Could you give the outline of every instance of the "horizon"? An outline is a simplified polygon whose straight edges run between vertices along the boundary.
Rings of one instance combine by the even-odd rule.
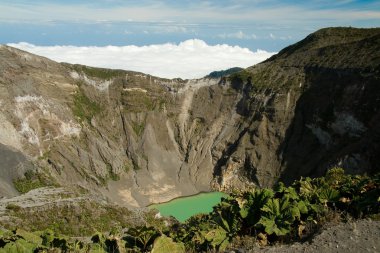
[[[348,26],[367,28],[380,26],[380,2],[375,0],[338,0],[333,2],[325,0],[314,0],[306,2],[285,0],[256,1],[242,0],[179,1],[165,0],[161,1],[143,0],[139,1],[105,0],[92,1],[88,0],[37,0],[32,2],[24,0],[1,0],[0,5],[0,44],[26,42],[41,46],[65,45],[82,46],[105,46],[109,45],[118,46],[133,45],[140,46],[156,44],[173,43],[177,44],[190,39],[200,39],[210,45],[221,44],[235,45],[255,51],[259,49],[269,51],[278,51],[285,46],[300,40],[312,32],[325,27]]]
[[[57,62],[62,62],[74,64],[79,64],[94,67],[113,69],[119,69],[140,72],[158,77],[171,79],[175,78],[188,79],[195,79],[202,78],[214,71],[226,70],[235,67],[247,68],[263,61],[275,54],[277,52],[268,52],[264,50],[251,51],[247,48],[242,48],[238,46],[230,46],[226,44],[209,45],[202,40],[193,39],[181,42],[178,44],[167,43],[139,47],[134,45],[124,46],[92,46],[88,47],[84,46],[38,46],[25,42],[5,44],[7,45],[40,56],[46,57]]]
[[[258,52],[265,52],[267,57],[287,46],[301,40],[311,33],[326,27],[346,27],[371,28],[380,26],[380,2],[373,0],[339,0],[332,3],[326,0],[315,0],[306,2],[285,0],[255,1],[242,0],[200,1],[174,1],[170,0],[160,1],[145,0],[139,1],[101,0],[96,1],[82,0],[77,1],[47,0],[37,0],[32,2],[24,0],[2,0],[0,4],[2,11],[0,15],[0,43],[14,46],[32,53],[37,53],[31,49],[38,48],[40,55],[59,61],[63,58],[57,57],[59,53],[67,56],[67,62],[83,64],[95,62],[84,58],[90,56],[76,55],[61,51],[51,52],[55,47],[76,48],[81,52],[93,47],[108,49],[113,46],[122,53],[122,48],[131,47],[141,50],[148,49],[166,50],[167,57],[161,53],[157,58],[144,58],[141,62],[151,63],[163,58],[170,58],[169,62],[178,61],[178,54],[182,54],[185,59],[191,58],[194,54],[198,55],[197,62],[209,59],[214,49],[222,56],[222,46],[226,45],[223,58],[215,58],[221,62],[233,59],[229,64],[203,64],[210,67],[206,70],[204,66],[196,70],[200,74],[187,76],[180,72],[164,73],[164,77],[198,77],[210,70],[220,70],[232,67],[248,67],[266,59],[261,57],[254,59],[250,57]],[[132,64],[135,58],[121,62],[116,58],[111,59],[105,55],[96,64],[91,66],[128,69],[152,74],[159,73],[153,65],[153,69],[139,68]],[[201,47],[184,49],[180,45],[190,41],[202,41],[209,51],[205,54]],[[179,50],[176,55],[167,50],[167,45],[174,45],[173,50]],[[240,62],[234,55],[237,51],[246,53],[241,55]],[[186,63],[196,65],[194,60]],[[250,65],[246,64],[246,59],[251,61]],[[121,63],[116,67],[115,62]]]

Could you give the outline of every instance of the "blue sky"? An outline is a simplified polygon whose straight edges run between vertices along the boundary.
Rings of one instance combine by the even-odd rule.
[[[308,34],[320,28],[331,26],[380,27],[380,0],[312,0],[308,1],[300,0],[291,1],[287,0],[224,0],[212,1],[186,0],[182,1],[176,0],[159,1],[147,0],[48,0],[0,0],[0,43],[17,43],[22,41],[34,44],[47,46],[52,45],[100,46],[111,45],[119,46],[126,45],[140,45],[160,44],[169,42],[176,43],[195,38],[200,39],[211,45],[222,44],[236,45],[254,50],[259,49],[270,51],[276,51],[303,38]]]

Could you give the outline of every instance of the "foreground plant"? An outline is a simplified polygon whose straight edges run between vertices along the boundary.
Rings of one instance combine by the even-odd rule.
[[[349,215],[355,218],[361,218],[380,214],[380,174],[373,177],[345,175],[343,169],[333,168],[322,178],[302,178],[296,181],[290,187],[280,183],[273,189],[254,189],[244,192],[236,192],[225,198],[208,214],[202,214],[191,217],[184,223],[176,222],[165,229],[161,226],[157,227],[141,226],[127,229],[123,232],[106,235],[98,232],[92,237],[92,243],[86,243],[60,236],[49,230],[31,233],[19,229],[11,231],[0,231],[0,252],[45,252],[51,249],[58,249],[53,252],[153,252],[157,253],[166,252],[222,252],[227,249],[232,241],[238,238],[256,238],[256,242],[264,245],[280,240],[296,240],[304,237],[308,226],[319,226],[325,222],[327,214],[332,213],[345,216]]]

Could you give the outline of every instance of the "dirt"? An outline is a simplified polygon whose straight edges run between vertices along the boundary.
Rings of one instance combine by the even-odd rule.
[[[22,153],[8,146],[4,145],[0,142],[0,198],[5,196],[9,197],[13,197],[19,195],[18,191],[17,191],[13,185],[13,180],[17,178],[22,176],[26,170],[33,169],[32,165]],[[5,132],[1,126],[3,120],[1,124],[0,122],[1,136]],[[1,122],[1,115],[0,120]]]
[[[44,187],[32,190],[25,194],[11,198],[0,198],[0,221],[8,219],[7,206],[11,204],[18,206],[21,208],[31,208],[52,205],[57,205],[64,202],[77,202],[86,200],[90,200],[91,198],[87,196],[75,196],[78,195],[63,188]]]
[[[288,245],[283,245],[267,246],[263,248],[259,248],[259,247],[248,250],[236,251],[237,252],[251,252],[282,253],[305,252],[311,253],[315,252],[322,253],[335,253],[342,252],[346,253],[353,252],[351,253],[372,252],[380,252],[380,221],[375,221],[367,219],[363,220],[359,220],[346,223],[332,224],[328,224],[320,233],[313,237],[310,241],[302,243],[296,243]]]
[[[276,56],[233,77],[220,79],[181,80],[177,79],[169,80],[133,72],[101,69],[57,63],[7,46],[0,47],[0,142],[21,154],[9,156],[10,151],[0,149],[0,158],[12,159],[0,166],[0,196],[12,197],[18,194],[12,186],[13,180],[25,174],[18,167],[20,157],[26,157],[58,185],[71,187],[78,185],[94,194],[99,194],[119,205],[130,207],[144,206],[203,191],[241,189],[257,186],[271,187],[280,180],[288,184],[302,176],[318,177],[324,175],[327,169],[337,166],[344,168],[349,174],[375,173],[380,171],[377,157],[380,152],[380,116],[379,61],[380,29],[333,28],[319,31],[300,42],[283,50]]]

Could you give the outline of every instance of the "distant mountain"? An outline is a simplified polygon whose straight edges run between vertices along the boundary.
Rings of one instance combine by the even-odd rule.
[[[238,67],[234,67],[226,70],[216,71],[214,71],[212,72],[206,76],[204,77],[207,78],[218,78],[232,74],[240,71],[244,69],[239,67]]]

